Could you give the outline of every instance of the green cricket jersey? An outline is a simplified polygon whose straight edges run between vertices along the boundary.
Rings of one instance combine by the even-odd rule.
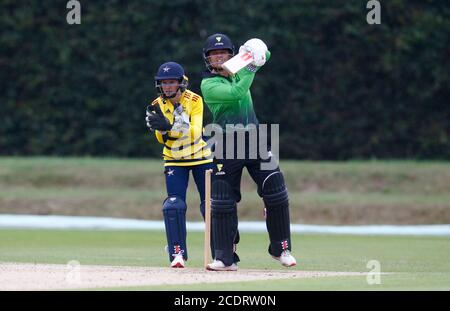
[[[259,123],[254,110],[250,90],[255,74],[246,68],[242,68],[234,77],[224,77],[220,75],[209,73],[205,75],[201,83],[201,89],[203,98],[213,115],[213,122],[221,126],[225,132],[226,124],[241,124],[245,126],[249,124],[254,124],[257,126]],[[266,56],[267,62],[270,57],[270,52],[267,51]]]

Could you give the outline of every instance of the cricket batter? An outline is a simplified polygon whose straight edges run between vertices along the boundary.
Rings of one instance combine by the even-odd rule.
[[[212,186],[211,203],[213,254],[214,261],[208,265],[207,269],[217,271],[237,271],[237,264],[234,243],[238,231],[237,203],[241,201],[240,184],[243,168],[246,167],[250,175],[257,185],[259,195],[264,201],[267,228],[270,240],[268,251],[270,255],[284,266],[289,267],[296,265],[296,259],[290,254],[291,248],[290,226],[288,194],[283,175],[278,167],[266,170],[261,168],[261,164],[270,157],[270,149],[263,155],[259,153],[255,158],[249,157],[252,135],[245,133],[245,157],[240,159],[236,157],[236,143],[230,143],[226,140],[222,141],[223,146],[223,157],[217,157],[216,149],[212,177]],[[214,123],[219,125],[227,135],[227,124],[235,125],[240,124],[250,131],[251,125],[257,128],[259,123],[254,111],[250,89],[256,73],[270,57],[270,52],[255,45],[250,40],[240,48],[252,54],[255,61],[241,70],[236,75],[231,76],[222,68],[222,64],[234,55],[234,47],[230,39],[225,34],[214,34],[207,38],[203,51],[203,55],[207,69],[201,83],[201,91],[205,101],[213,115]],[[235,148],[232,157],[227,156],[226,151],[230,148]],[[235,139],[238,134],[233,132]]]
[[[203,218],[205,211],[205,171],[212,168],[212,154],[203,138],[203,102],[200,96],[187,89],[188,81],[182,66],[174,62],[167,62],[160,66],[155,77],[155,85],[159,96],[147,107],[146,116],[147,126],[154,132],[159,143],[164,144],[163,153],[165,170],[164,170],[167,192],[167,197],[163,203],[163,211],[168,247],[170,266],[174,268],[184,268],[188,257],[186,241],[186,195],[190,171],[191,171],[198,189],[201,201],[200,208]]]

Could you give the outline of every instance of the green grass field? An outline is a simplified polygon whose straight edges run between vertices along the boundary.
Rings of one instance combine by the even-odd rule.
[[[301,161],[284,161],[280,163],[289,189],[291,219],[293,223],[339,225],[374,224],[429,224],[450,223],[450,162],[387,161],[312,162]],[[162,220],[161,203],[166,197],[162,164],[161,160],[90,158],[0,157],[0,213],[21,214],[102,216]],[[155,286],[126,289],[183,290],[419,290],[425,289],[450,290],[450,238],[429,237],[294,235],[293,248],[299,264],[295,269],[309,271],[345,271],[368,272],[367,262],[374,259],[380,262],[382,272],[390,273],[382,276],[382,285],[368,285],[365,276],[278,280],[267,282],[248,282],[205,284],[185,286]],[[167,267],[168,262],[164,252],[165,236],[164,232],[123,231],[12,230],[1,229],[0,234],[0,262],[8,262],[65,264],[72,259],[86,265],[106,265]],[[267,255],[267,234],[242,234],[239,250],[242,269],[257,269],[278,270],[283,269]],[[243,199],[238,208],[240,220],[263,220],[261,199],[256,195],[256,187],[245,171],[242,181]],[[188,238],[190,267],[201,267],[203,250],[202,234],[192,232]],[[201,219],[198,209],[199,200],[192,178],[188,190],[188,220],[197,221]]]
[[[450,162],[400,161],[364,161],[330,162],[282,161],[280,166],[284,174],[289,190],[292,222],[296,223],[325,224],[427,224],[450,223]],[[161,219],[161,202],[166,198],[162,160],[90,158],[54,158],[40,157],[32,158],[0,157],[0,213],[77,215],[119,217],[143,219]],[[242,179],[242,200],[239,205],[239,218],[243,220],[262,220],[262,202],[256,193],[256,187],[245,170]],[[200,220],[198,193],[191,177],[187,199],[189,220]]]
[[[358,236],[312,235],[293,235],[293,248],[299,264],[295,269],[307,271],[339,271],[370,272],[366,265],[369,260],[379,260],[382,273],[390,273],[381,276],[381,284],[369,285],[366,280],[366,276],[325,277],[308,279],[290,279],[265,282],[258,281],[225,283],[187,285],[156,286],[117,288],[112,289],[141,290],[367,290],[450,290],[450,239],[435,237]],[[106,265],[167,267],[168,263],[163,248],[165,244],[165,236],[163,232],[151,231],[80,231],[58,230],[0,230],[0,262],[46,263],[65,264],[71,260],[76,260],[85,265]],[[243,233],[238,251],[241,258],[240,269],[252,269],[285,270],[269,257],[266,251],[267,245],[267,234],[247,234]],[[188,237],[189,253],[189,267],[201,267],[203,258],[203,235],[199,233],[190,233]]]

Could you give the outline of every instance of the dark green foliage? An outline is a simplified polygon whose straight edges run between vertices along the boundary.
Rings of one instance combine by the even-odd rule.
[[[252,89],[256,112],[263,123],[280,123],[281,157],[288,158],[328,159],[369,158],[433,158],[450,159],[449,53],[450,41],[450,3],[445,0],[396,0],[382,1],[382,25],[371,26],[366,23],[366,0],[243,1],[185,1],[81,1],[82,9],[81,25],[67,25],[66,20],[66,1],[24,1],[2,0],[0,4],[0,155],[76,155],[159,156],[162,148],[148,132],[144,120],[145,106],[156,96],[153,77],[159,65],[168,59],[180,62],[185,68],[190,79],[191,89],[198,93],[203,63],[201,52],[205,38],[216,31],[229,34],[237,47],[252,36],[266,40],[273,57],[258,74]],[[205,111],[206,122],[211,121],[210,113]]]

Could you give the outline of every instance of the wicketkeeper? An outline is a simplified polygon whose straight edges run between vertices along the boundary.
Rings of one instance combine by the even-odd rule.
[[[234,245],[238,230],[237,204],[241,199],[240,184],[243,167],[246,167],[250,175],[257,185],[258,195],[263,199],[266,212],[266,223],[270,241],[268,251],[270,255],[284,266],[289,267],[296,265],[296,259],[290,254],[291,244],[288,193],[282,173],[278,167],[271,169],[262,169],[261,164],[270,159],[270,150],[266,150],[265,155],[258,152],[257,157],[250,157],[250,150],[254,147],[251,129],[257,129],[259,122],[254,111],[250,89],[256,73],[270,57],[270,52],[254,40],[250,40],[239,49],[249,52],[255,61],[232,76],[223,69],[222,64],[235,55],[234,47],[230,39],[225,34],[215,34],[208,37],[204,46],[203,54],[207,69],[201,83],[201,89],[204,100],[213,115],[214,121],[223,131],[228,136],[227,125],[242,124],[244,128],[246,153],[244,158],[238,159],[236,142],[229,144],[228,140],[221,141],[223,148],[223,154],[219,158],[217,152],[217,141],[216,146],[212,179],[212,190],[211,199],[213,255],[214,261],[207,266],[208,270],[225,271],[237,270],[237,263]],[[225,152],[233,148],[231,157]],[[234,139],[239,133],[233,132]],[[256,130],[258,138],[260,133]],[[235,126],[232,131],[237,131]]]
[[[171,267],[178,268],[183,268],[188,258],[186,239],[186,194],[190,171],[192,172],[201,200],[200,209],[204,218],[205,210],[205,171],[212,168],[212,159],[211,152],[203,138],[203,102],[202,97],[187,89],[188,79],[181,65],[174,62],[167,62],[160,66],[155,77],[155,85],[159,96],[147,107],[146,116],[147,126],[154,132],[159,143],[163,144],[164,171],[167,191],[167,197],[163,203],[163,212],[168,246],[167,250]]]

